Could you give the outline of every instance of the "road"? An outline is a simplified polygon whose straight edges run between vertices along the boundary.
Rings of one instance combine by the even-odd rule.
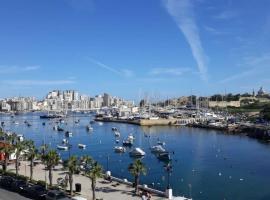
[[[31,200],[29,199],[24,197],[16,193],[12,192],[9,191],[4,189],[0,188],[0,200]]]

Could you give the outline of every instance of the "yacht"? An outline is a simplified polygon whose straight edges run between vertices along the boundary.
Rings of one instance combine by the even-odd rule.
[[[157,146],[152,146],[151,148],[151,152],[156,153],[161,153],[167,151],[160,145],[155,145]]]
[[[127,150],[123,147],[121,146],[115,146],[114,149],[115,152],[118,153],[123,153]]]
[[[78,144],[78,147],[81,149],[85,149],[86,147],[86,145],[84,144]]]
[[[140,148],[134,148],[133,150],[129,152],[129,155],[132,157],[141,157],[145,155],[145,152]]]
[[[57,149],[60,150],[66,150],[64,151],[68,150],[68,146],[57,145]]]
[[[93,126],[92,128],[89,124],[88,126],[86,126],[87,131],[93,131]]]

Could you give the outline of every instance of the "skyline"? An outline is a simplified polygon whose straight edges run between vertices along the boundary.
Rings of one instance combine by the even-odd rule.
[[[269,91],[270,53],[270,14],[268,14],[270,3],[266,0],[254,1],[217,1],[193,0],[133,1],[126,1],[120,0],[109,3],[104,0],[82,0],[78,1],[68,0],[39,2],[31,0],[23,1],[14,0],[7,2],[2,0],[0,8],[0,23],[2,27],[0,41],[0,82],[1,98],[9,96],[36,96],[40,98],[49,91],[56,88],[61,90],[74,89],[87,94],[93,95],[105,92],[128,99],[137,99],[146,92],[171,97],[195,94],[202,96],[227,92],[238,93],[249,92],[262,86]]]

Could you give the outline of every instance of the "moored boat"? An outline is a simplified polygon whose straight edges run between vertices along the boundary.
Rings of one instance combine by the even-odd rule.
[[[138,148],[134,148],[131,152],[130,150],[129,154],[132,158],[133,157],[141,157],[145,155],[146,154],[142,149],[137,147]]]
[[[81,149],[85,149],[86,147],[86,145],[84,144],[78,144],[78,147]]]
[[[57,145],[57,149],[60,150],[68,150],[68,146]]]
[[[123,153],[127,150],[123,147],[121,146],[115,146],[114,149],[115,152],[118,153]]]

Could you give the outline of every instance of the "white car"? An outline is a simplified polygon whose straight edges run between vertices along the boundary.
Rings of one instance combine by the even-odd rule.
[[[72,200],[88,200],[86,198],[79,196],[75,196],[70,199]]]

